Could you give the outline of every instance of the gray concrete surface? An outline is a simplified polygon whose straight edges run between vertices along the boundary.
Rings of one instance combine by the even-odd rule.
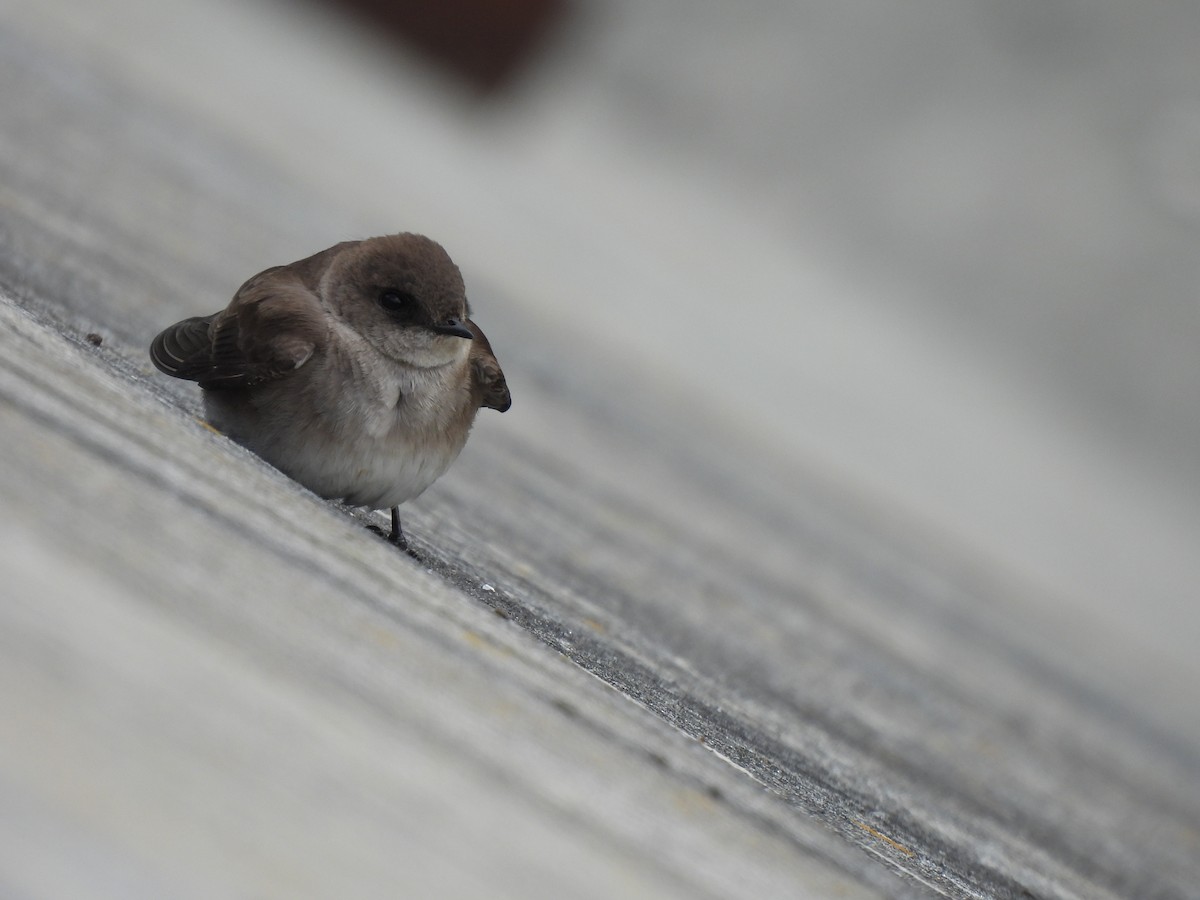
[[[658,376],[685,386],[696,379],[692,347],[705,347],[716,366],[699,401],[717,418],[915,523],[947,535],[1033,583],[1079,617],[1099,618],[1156,657],[1191,666],[1198,634],[1200,495],[1195,387],[1195,217],[1189,216],[1190,100],[1200,66],[1188,40],[1196,15],[1190,4],[1158,3],[1132,14],[1120,0],[1017,5],[980,0],[948,10],[933,2],[893,11],[886,3],[763,3],[745,17],[708,2],[585,3],[568,39],[508,104],[483,108],[381,42],[301,4],[118,0],[101,7],[68,0],[8,0],[98,66],[123,73],[164,102],[198,111],[327,201],[319,222],[295,215],[291,198],[278,198],[279,257],[338,241],[347,232],[389,230],[401,216],[459,247],[470,277],[546,322],[592,334],[616,353],[646,360]],[[180,232],[212,240],[200,220],[175,223]]]
[[[1200,880],[1200,717],[1194,716],[1195,658],[1147,651],[1184,639],[1151,629],[1133,634],[1029,583],[918,522],[889,495],[849,489],[745,411],[730,411],[729,387],[678,378],[680,358],[645,340],[665,314],[645,301],[674,280],[669,237],[650,260],[621,251],[602,192],[578,196],[569,230],[523,179],[502,132],[415,68],[381,62],[360,36],[268,6],[112,6],[106,19],[78,6],[10,4],[0,36],[3,130],[0,152],[0,492],[3,504],[0,706],[0,893],[18,897],[307,896],[1194,897]],[[323,503],[198,422],[195,391],[152,373],[143,346],[165,321],[220,305],[248,273],[347,237],[404,226],[434,233],[464,265],[474,303],[511,377],[514,411],[482,419],[462,460],[405,518],[424,562],[413,562],[362,531],[362,516]],[[615,285],[645,316],[632,339],[578,304]],[[301,103],[280,111],[260,103],[279,74],[316,47]],[[701,344],[707,332],[685,323],[676,337],[719,355],[745,339]],[[515,167],[501,184],[472,135]]]
[[[1200,633],[1200,515],[1199,304],[1200,150],[1200,8],[1170,0],[1133,7],[1121,0],[850,2],[763,0],[750,8],[703,0],[597,2],[580,33],[508,123],[513,145],[534,159],[540,178],[561,178],[560,192],[593,212],[555,245],[560,257],[623,233],[650,252],[626,254],[653,290],[660,323],[694,311],[737,309],[736,315],[699,315],[685,345],[719,346],[730,364],[710,389],[754,422],[754,429],[865,493],[989,553],[1000,567],[1021,572],[1060,600],[1187,664]],[[687,353],[658,349],[665,364],[688,378]],[[611,339],[647,346],[608,319]],[[573,271],[587,265],[588,250],[575,252]]]

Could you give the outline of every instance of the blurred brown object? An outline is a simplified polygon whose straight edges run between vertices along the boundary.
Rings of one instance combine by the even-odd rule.
[[[525,63],[534,55],[555,21],[562,17],[568,0],[328,0],[333,3],[368,19],[409,43],[480,91],[489,92],[508,86]]]

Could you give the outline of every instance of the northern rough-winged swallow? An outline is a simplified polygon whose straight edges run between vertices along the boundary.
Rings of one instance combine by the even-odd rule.
[[[396,507],[420,494],[447,470],[463,448],[477,411],[484,406],[504,412],[512,403],[504,375],[482,331],[471,321],[461,272],[438,243],[418,234],[405,233],[342,243],[293,264],[266,269],[243,284],[224,311],[184,320],[164,330],[150,345],[151,360],[164,373],[200,383],[209,422],[320,496],[374,509],[392,509],[391,543],[407,548]]]

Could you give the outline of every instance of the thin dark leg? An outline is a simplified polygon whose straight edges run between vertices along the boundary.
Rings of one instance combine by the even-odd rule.
[[[404,550],[408,550],[408,543],[403,533],[399,516],[398,507],[391,507],[391,531],[387,538],[389,542]]]
[[[390,543],[416,557],[415,552],[410,548],[402,530],[399,516],[398,507],[392,507],[391,512],[391,520],[392,524],[390,533],[375,525],[368,525],[367,529],[385,539]]]

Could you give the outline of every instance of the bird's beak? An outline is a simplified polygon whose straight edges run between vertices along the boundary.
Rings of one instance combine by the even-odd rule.
[[[465,325],[463,321],[457,318],[452,318],[444,322],[429,326],[436,333],[470,339],[474,338],[473,332]]]

